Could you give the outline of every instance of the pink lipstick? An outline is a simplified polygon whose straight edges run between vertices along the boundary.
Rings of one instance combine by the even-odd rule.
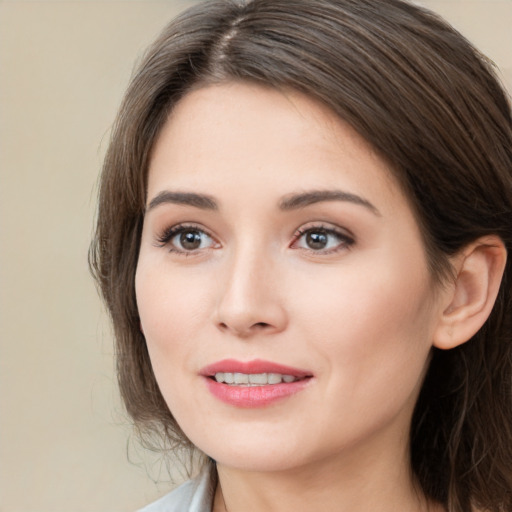
[[[249,408],[258,407],[263,407],[300,392],[308,385],[312,377],[311,372],[263,360],[256,360],[245,362],[228,359],[217,362],[202,369],[200,373],[204,378],[210,392],[218,399],[233,406]]]

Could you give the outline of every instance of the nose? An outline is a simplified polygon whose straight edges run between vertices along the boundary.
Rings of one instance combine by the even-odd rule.
[[[241,338],[249,338],[258,334],[275,334],[284,330],[288,323],[288,318],[284,304],[284,290],[280,287],[279,272],[269,256],[264,254],[257,254],[253,251],[246,251],[246,253],[237,255],[230,262],[226,262],[226,270],[222,272],[223,278],[219,284],[219,297],[214,320],[217,326],[221,331],[232,334]]]

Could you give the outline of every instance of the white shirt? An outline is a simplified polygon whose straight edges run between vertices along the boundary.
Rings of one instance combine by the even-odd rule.
[[[186,482],[168,494],[158,500],[138,511],[139,512],[211,512],[213,504],[215,489],[213,482],[211,465],[207,464],[197,477]]]

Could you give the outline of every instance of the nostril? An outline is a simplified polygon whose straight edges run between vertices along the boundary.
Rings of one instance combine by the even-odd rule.
[[[251,324],[247,324],[244,326],[236,325],[232,325],[228,323],[224,322],[219,322],[217,325],[218,329],[223,332],[233,331],[239,336],[246,337],[251,335],[251,333],[256,333],[256,332],[265,330],[271,327],[271,324],[264,322],[259,322]]]

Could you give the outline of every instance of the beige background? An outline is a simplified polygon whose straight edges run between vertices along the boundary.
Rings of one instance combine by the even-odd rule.
[[[129,423],[124,417],[115,386],[110,331],[86,267],[86,254],[92,227],[95,197],[95,185],[110,126],[134,62],[161,27],[188,2],[169,1],[16,1],[0,1],[0,390],[0,512],[103,512],[132,511],[162,494],[170,485],[158,458],[144,454],[131,437]],[[507,84],[512,88],[512,0],[427,0],[421,2],[445,15],[500,66]]]

